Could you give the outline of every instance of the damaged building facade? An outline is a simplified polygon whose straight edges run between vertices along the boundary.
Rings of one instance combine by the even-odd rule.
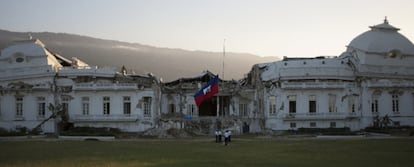
[[[40,40],[28,40],[19,42],[2,50],[0,58],[0,127],[9,130],[17,130],[23,128],[32,129],[39,125],[42,132],[55,132],[58,120],[53,119],[47,120],[55,110],[64,112],[62,119],[76,127],[107,127],[118,128],[123,131],[142,131],[155,126],[157,115],[159,94],[156,90],[153,76],[124,75],[125,73],[116,72],[114,68],[102,68],[91,66],[77,58],[67,59],[57,54],[50,52]]]
[[[194,94],[205,84],[216,76],[216,75],[208,71],[205,71],[196,76],[188,78],[181,78],[174,81],[162,84],[162,103],[161,107],[162,115],[162,119],[173,121],[171,118],[176,118],[174,128],[184,128],[189,129],[195,132],[206,133],[212,133],[217,129],[224,129],[231,130],[236,133],[259,132],[263,130],[264,126],[264,116],[258,112],[260,108],[257,108],[255,101],[255,90],[245,85],[240,84],[240,82],[232,80],[228,81],[222,80],[219,81],[219,93],[213,97],[202,102],[200,106],[197,106],[194,99]]]
[[[333,128],[348,127],[352,130],[359,130],[380,123],[380,120],[388,119],[388,126],[414,126],[414,45],[405,37],[398,32],[399,28],[391,26],[386,18],[383,23],[370,27],[370,30],[359,35],[350,42],[345,52],[335,57],[297,58],[285,58],[281,61],[254,65],[246,81],[258,91],[260,99],[255,100],[260,102],[263,98],[264,107],[264,114],[266,122],[265,129],[282,130],[305,128]]]
[[[235,133],[252,132],[260,132],[266,130],[295,130],[299,128],[337,128],[348,127],[352,130],[359,130],[374,125],[376,121],[385,117],[390,118],[392,126],[414,125],[414,52],[414,45],[385,19],[383,23],[371,27],[369,31],[363,33],[352,40],[340,56],[308,58],[288,58],[278,61],[254,65],[246,77],[238,81],[219,80],[219,93],[212,98],[206,100],[198,107],[195,103],[193,94],[216,75],[207,70],[194,77],[182,78],[164,83],[151,74],[144,76],[127,74],[125,69],[118,72],[113,68],[103,68],[92,66],[76,58],[69,59],[49,51],[41,41],[37,40],[22,41],[2,50],[0,58],[0,127],[9,130],[23,128],[32,129],[39,125],[42,132],[54,132],[61,120],[50,118],[55,109],[63,112],[65,121],[76,127],[110,127],[129,132],[140,132],[160,128],[169,128],[188,129],[198,133],[211,134],[216,129],[229,129]]]

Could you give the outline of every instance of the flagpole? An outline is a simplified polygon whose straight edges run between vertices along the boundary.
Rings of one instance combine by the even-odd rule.
[[[224,79],[225,62],[224,63],[225,59],[225,44],[226,40],[224,37],[223,44],[223,53],[222,68],[222,78]],[[221,112],[220,117],[224,116],[224,110],[223,97],[219,98],[221,97],[218,97],[219,101],[220,107]]]
[[[224,37],[223,46],[223,53],[222,68],[222,77],[224,80],[224,69],[225,65],[224,67],[225,63],[224,64],[225,56],[225,43],[226,39]]]

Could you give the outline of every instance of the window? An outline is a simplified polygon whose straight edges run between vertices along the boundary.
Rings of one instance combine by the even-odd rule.
[[[125,96],[124,98],[123,96],[123,113],[126,115],[130,115],[131,113],[131,103],[130,98],[129,96]]]
[[[313,127],[311,128],[316,127],[316,122],[310,122],[310,127]]]
[[[194,116],[195,112],[195,105],[193,104],[188,104],[187,109],[187,114],[193,116]]]
[[[253,112],[255,118],[257,113],[257,112],[261,112],[259,113],[263,112],[263,107],[264,103],[263,105],[263,99],[259,98],[258,101],[257,105],[258,103],[257,107],[258,105],[257,109],[259,109],[255,112]]]
[[[16,60],[17,63],[21,63],[24,62],[24,58],[22,57],[17,57]]]
[[[336,122],[330,122],[330,128],[336,128]]]
[[[371,109],[372,113],[378,113],[378,99],[373,99],[371,105]]]
[[[239,113],[240,111],[239,115],[243,117],[247,117],[248,116],[248,112],[247,105],[246,103],[242,103],[240,104],[239,105]]]
[[[106,96],[104,97],[103,98],[103,114],[105,115],[109,115],[110,113],[110,97]]]
[[[169,113],[175,113],[175,105],[173,104],[169,104]]]
[[[296,96],[288,96],[289,102],[289,113],[296,113]]]
[[[392,96],[392,111],[395,113],[399,113],[399,95],[395,94],[393,95]]]
[[[37,102],[38,106],[37,104],[38,117],[44,118],[45,116],[46,106],[45,101],[45,97],[37,97]]]
[[[296,123],[290,123],[290,128],[296,128]]]
[[[276,96],[270,96],[268,100],[269,100],[269,114],[272,115],[276,114]]]
[[[355,104],[352,104],[351,108],[351,112],[354,113],[355,113]]]
[[[329,95],[329,109],[328,107],[329,112],[336,112],[336,105],[335,107],[336,99],[336,95]]]
[[[85,115],[89,115],[89,109],[90,111],[89,106],[90,106],[89,101],[89,97],[82,97],[82,114]]]
[[[349,96],[349,102],[348,100],[349,110],[352,114],[353,113],[355,112],[355,97],[353,96]]]
[[[312,95],[313,96],[309,96],[309,113],[316,113],[316,96]]]
[[[151,117],[151,110],[152,98],[150,97],[144,97],[144,117]]]
[[[69,111],[69,103],[70,97],[66,96],[63,96],[62,99],[62,107],[63,113],[65,113],[67,115]]]
[[[23,97],[16,97],[16,117],[23,117]]]

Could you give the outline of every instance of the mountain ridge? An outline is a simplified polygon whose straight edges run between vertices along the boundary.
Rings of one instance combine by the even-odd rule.
[[[67,58],[76,57],[91,65],[113,67],[119,70],[124,66],[131,72],[133,71],[138,74],[144,74],[150,72],[166,81],[170,81],[185,77],[195,76],[203,71],[208,70],[216,74],[222,74],[223,53],[219,52],[205,51],[196,50],[192,51],[178,48],[169,48],[153,46],[137,43],[132,43],[115,40],[102,39],[98,38],[81,35],[65,33],[43,32],[16,32],[0,29],[0,48],[1,50],[17,41],[26,40],[29,38],[29,34],[34,38],[40,39],[46,46],[50,50]],[[226,52],[224,61],[225,65],[225,79],[241,79],[251,68],[254,64],[281,60],[276,57],[261,57],[253,54],[245,53]]]

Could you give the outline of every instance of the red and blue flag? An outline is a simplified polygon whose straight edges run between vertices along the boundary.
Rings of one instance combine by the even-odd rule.
[[[200,106],[203,101],[212,97],[219,92],[219,80],[218,76],[217,76],[212,79],[197,92],[196,92],[194,96],[197,106]]]

